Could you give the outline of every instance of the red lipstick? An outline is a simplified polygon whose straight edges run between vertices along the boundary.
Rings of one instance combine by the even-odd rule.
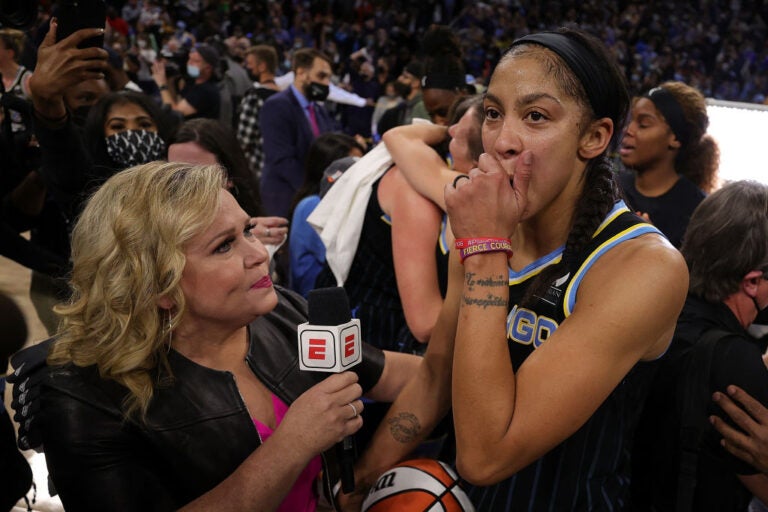
[[[266,275],[263,277],[254,284],[252,285],[251,289],[264,288],[268,288],[273,286],[272,280],[271,280],[270,276]]]

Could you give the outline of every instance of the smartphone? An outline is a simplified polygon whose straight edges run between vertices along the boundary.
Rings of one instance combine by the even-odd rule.
[[[106,22],[106,4],[104,0],[60,0],[57,17],[57,41],[64,39],[78,30],[86,28],[105,28]],[[84,40],[78,46],[79,48],[98,47],[103,47],[104,39],[103,35]]]

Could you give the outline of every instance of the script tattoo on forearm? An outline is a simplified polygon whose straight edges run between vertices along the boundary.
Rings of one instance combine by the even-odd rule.
[[[394,417],[389,419],[387,422],[389,425],[391,433],[394,439],[401,443],[410,443],[416,440],[421,430],[421,426],[419,420],[414,414],[407,412],[401,412]]]
[[[496,276],[492,276],[482,279],[475,278],[476,274],[471,272],[467,272],[465,278],[466,279],[467,291],[474,292],[476,287],[481,288],[489,288],[503,286],[507,286],[508,284],[503,275]],[[507,307],[507,301],[500,296],[489,292],[485,298],[468,297],[465,293],[462,298],[464,304],[469,306],[476,305],[485,309],[489,307]]]
[[[467,272],[465,276],[467,286],[469,291],[474,291],[474,287],[477,286],[486,288],[500,286],[507,286],[508,282],[503,275],[493,276],[483,279],[475,279],[476,273],[471,272]]]

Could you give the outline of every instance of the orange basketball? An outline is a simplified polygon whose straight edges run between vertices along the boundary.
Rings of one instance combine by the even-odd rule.
[[[399,464],[382,474],[363,502],[361,512],[431,511],[436,512],[474,512],[474,507],[465,492],[460,488],[458,476],[446,463],[431,459],[413,459]]]

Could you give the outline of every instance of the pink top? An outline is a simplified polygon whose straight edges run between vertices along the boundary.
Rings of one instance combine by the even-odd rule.
[[[310,461],[299,476],[291,489],[277,509],[277,512],[315,512],[317,503],[317,497],[315,493],[315,482],[322,468],[321,457],[318,455]],[[279,426],[288,409],[286,404],[273,394],[272,399],[276,422],[276,426]],[[252,419],[263,443],[273,433],[272,429],[257,420]]]

